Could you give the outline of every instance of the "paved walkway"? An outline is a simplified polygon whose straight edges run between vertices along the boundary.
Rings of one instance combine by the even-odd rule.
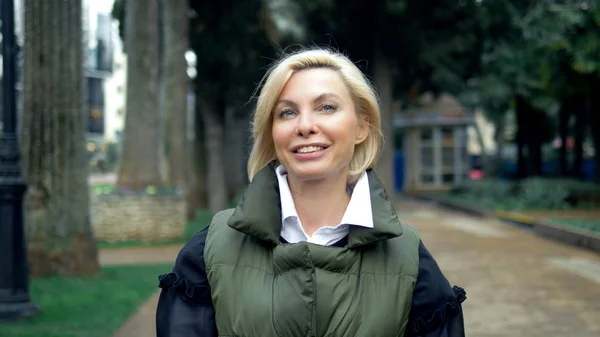
[[[459,213],[444,210],[423,202],[402,201],[397,209],[401,220],[418,228],[425,244],[437,260],[441,268],[452,284],[460,285],[466,289],[468,298],[464,305],[468,337],[600,337],[600,255],[585,251],[542,238],[528,231],[494,220],[484,220]],[[101,263],[174,262],[179,246],[156,248],[141,248],[130,250],[106,250],[101,252]],[[155,336],[154,317],[157,299],[155,294],[113,337],[140,337]]]
[[[600,337],[600,255],[575,248],[539,237],[533,233],[496,220],[484,220],[459,213],[440,209],[423,203],[405,202],[400,205],[398,212],[401,219],[416,226],[420,231],[425,244],[431,252],[450,281],[465,288],[468,298],[464,305],[468,336],[483,337],[511,337],[515,336],[538,337]]]

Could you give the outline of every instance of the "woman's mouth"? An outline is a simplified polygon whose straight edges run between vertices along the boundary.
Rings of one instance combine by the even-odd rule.
[[[294,157],[298,160],[311,160],[318,159],[326,153],[328,146],[318,145],[306,145],[308,146],[303,146],[295,148],[292,152]]]
[[[321,151],[326,148],[322,147],[324,146],[307,146],[296,149],[294,152],[303,154],[316,152]]]

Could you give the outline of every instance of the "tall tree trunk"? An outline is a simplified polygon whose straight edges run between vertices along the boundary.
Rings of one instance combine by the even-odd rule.
[[[24,105],[22,112],[21,135],[23,173],[29,188],[25,201],[25,219],[28,241],[28,257],[31,275],[70,274],[96,274],[99,270],[97,251],[90,223],[87,154],[85,147],[85,118],[89,111],[84,108],[82,2],[78,0],[48,1],[43,0],[26,0],[24,4],[25,14]]]
[[[247,181],[244,166],[244,159],[246,155],[246,141],[247,141],[245,129],[249,127],[246,110],[238,111],[245,108],[234,109],[232,107],[227,110],[225,124],[226,153],[228,154],[225,158],[226,164],[225,164],[228,189],[228,198],[232,201],[245,186]]]
[[[575,108],[575,119],[574,134],[573,155],[574,155],[573,162],[573,166],[571,166],[571,175],[574,177],[579,177],[581,174],[581,168],[583,165],[583,141],[585,137],[585,131],[586,127],[585,122],[585,108],[579,103]]]
[[[517,127],[516,138],[517,150],[517,165],[516,176],[519,178],[524,178],[528,176],[527,153],[526,142],[527,126],[526,113],[524,105],[521,97],[516,97],[516,108],[515,108]]]
[[[538,133],[533,132],[529,141],[528,146],[531,171],[535,176],[541,176],[543,173],[542,167],[543,165],[542,141]]]
[[[382,129],[384,137],[384,146],[377,166],[378,176],[381,180],[391,201],[395,201],[394,166],[394,150],[395,152],[393,118],[394,114],[392,110],[393,94],[393,85],[391,68],[388,62],[382,54],[378,52],[375,56],[373,73],[375,85],[380,97],[381,121]]]
[[[476,121],[473,126],[474,129],[476,134],[477,141],[481,149],[481,153],[480,154],[483,171],[487,174],[485,175],[490,175],[490,169],[491,171],[493,165],[491,164],[489,154],[488,156],[487,150],[485,144],[484,138],[478,123]]]
[[[162,186],[160,152],[160,118],[158,104],[158,93],[159,89],[158,78],[158,24],[157,1],[129,0],[126,3],[126,36],[125,41],[127,53],[126,113],[123,140],[123,146],[118,173],[117,186],[135,189],[139,189],[149,186]]]
[[[575,123],[574,128],[574,158],[571,170],[571,175],[574,177],[582,177],[583,155],[583,143],[585,139],[585,132],[587,128],[588,120],[587,115],[588,117],[589,104],[587,104],[588,99],[587,95],[576,98],[576,103],[574,106]]]
[[[528,174],[527,167],[526,158],[526,154],[527,150],[522,138],[518,137],[516,143],[517,147],[517,160],[516,177],[520,179],[522,178],[526,178]]]
[[[561,146],[559,150],[559,154],[560,172],[561,176],[566,176],[568,173],[567,145],[568,137],[568,126],[572,109],[573,104],[571,103],[572,98],[567,98],[563,100],[561,108],[559,112],[559,134],[561,141]]]
[[[597,95],[600,91],[600,78],[594,76],[591,77],[589,90],[590,96],[590,108],[589,117],[590,115],[589,131],[592,137],[594,146],[594,164],[593,181],[600,184],[600,97]]]
[[[215,213],[227,207],[228,201],[228,195],[225,172],[224,151],[224,114],[225,102],[218,100],[215,102],[205,102],[202,115],[204,118],[207,173],[208,201],[208,205],[211,212]]]
[[[542,175],[542,165],[543,161],[542,150],[542,146],[544,139],[544,132],[547,132],[547,117],[545,113],[537,110],[522,96],[517,96],[516,100],[517,120],[518,128],[517,137],[521,146],[519,153],[518,173],[519,177],[525,177],[529,175]],[[525,145],[527,150],[527,155],[525,156],[523,150],[523,145]]]
[[[187,102],[188,87],[187,64],[185,56],[189,43],[189,35],[188,31],[189,21],[187,14],[188,0],[160,0],[164,9],[163,31],[164,35],[164,50],[163,76],[161,84],[161,111],[166,123],[165,127],[166,137],[165,156],[166,160],[167,182],[182,189],[187,189],[189,167],[186,132]]]
[[[168,166],[166,156],[166,148],[168,144],[167,136],[165,112],[163,108],[164,106],[163,85],[165,81],[165,43],[165,24],[166,16],[164,7],[167,5],[161,0],[149,0],[155,2],[157,14],[156,18],[157,32],[157,81],[158,85],[157,98],[158,120],[158,136],[159,140],[158,145],[158,150],[159,172],[161,175],[161,182],[164,183],[168,180]]]
[[[505,137],[506,122],[506,118],[503,117],[494,124],[496,128],[494,137],[496,145],[496,152],[492,161],[492,166],[486,173],[493,177],[498,175],[501,171],[501,167],[503,162],[504,155]]]
[[[187,216],[191,219],[194,215],[196,210],[208,207],[207,197],[206,174],[206,161],[205,134],[204,119],[202,115],[205,104],[201,95],[198,84],[195,86],[194,119],[194,136],[190,148],[188,149],[191,160],[190,171],[190,187],[186,194],[187,198]]]

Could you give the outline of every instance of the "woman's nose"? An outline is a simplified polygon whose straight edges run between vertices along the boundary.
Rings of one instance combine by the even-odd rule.
[[[298,135],[304,137],[308,137],[309,135],[317,133],[317,129],[315,123],[314,118],[310,112],[301,112],[298,119],[297,130]]]

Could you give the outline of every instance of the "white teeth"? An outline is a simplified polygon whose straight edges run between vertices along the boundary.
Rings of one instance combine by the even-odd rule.
[[[304,147],[297,150],[298,153],[307,153],[314,152],[318,151],[323,150],[323,147],[319,146],[306,146],[308,147]]]

